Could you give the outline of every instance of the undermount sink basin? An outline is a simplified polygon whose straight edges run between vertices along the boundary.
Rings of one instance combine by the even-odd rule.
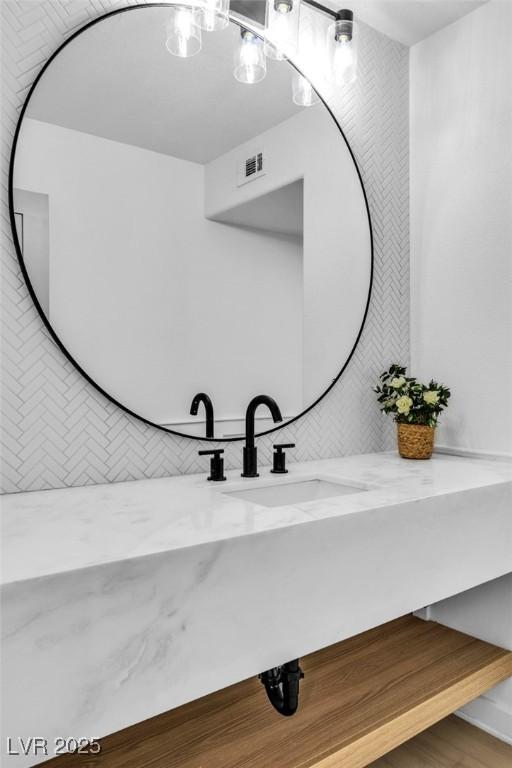
[[[368,489],[359,486],[318,478],[306,478],[302,480],[275,484],[270,484],[249,488],[222,491],[227,495],[268,507],[276,507],[359,493]]]

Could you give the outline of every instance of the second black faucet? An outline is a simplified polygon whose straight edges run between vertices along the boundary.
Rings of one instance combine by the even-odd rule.
[[[243,450],[243,468],[242,477],[254,478],[259,476],[257,469],[257,449],[255,446],[255,413],[257,408],[261,405],[266,405],[270,410],[274,423],[282,422],[282,417],[279,407],[274,399],[267,395],[258,395],[251,400],[247,408],[245,421],[246,439],[246,444]]]

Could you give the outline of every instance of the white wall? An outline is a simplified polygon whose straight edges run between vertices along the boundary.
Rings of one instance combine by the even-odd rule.
[[[423,378],[436,377],[451,386],[454,394],[440,427],[437,442],[454,449],[512,455],[512,193],[512,48],[510,44],[512,4],[494,0],[413,47],[410,54],[411,166],[411,359],[413,372]],[[512,650],[512,574],[431,607],[430,618]],[[512,682],[508,681],[467,706],[461,714],[512,743]]]
[[[108,392],[135,411],[160,424],[183,420],[195,391],[207,390],[215,403],[217,417],[241,416],[249,399],[261,391],[273,394],[286,414],[297,413],[302,402],[302,252],[297,238],[208,221],[204,216],[204,166],[34,120],[24,120],[15,170],[15,185],[23,189],[50,194],[50,318],[61,339],[85,370]]]
[[[492,1],[410,49],[411,179],[411,360],[414,373],[424,378],[434,376],[452,387],[453,393],[449,409],[442,418],[437,443],[454,448],[512,455],[512,357],[512,47],[509,40],[512,27],[512,3]]]
[[[17,215],[17,233],[25,264],[31,276],[33,287],[43,310],[47,315],[49,311],[49,204],[48,195],[14,189],[13,194],[14,209]]]
[[[348,357],[362,322],[367,299],[370,273],[370,236],[363,194],[350,154],[334,122],[327,113],[323,105],[304,110],[207,164],[205,179],[205,212],[212,218],[222,215],[228,210],[300,179],[304,180],[303,242],[304,298],[304,403],[309,404],[319,397],[331,380],[339,373],[340,365]],[[240,162],[259,151],[263,151],[266,174],[242,186],[237,186],[236,170]]]

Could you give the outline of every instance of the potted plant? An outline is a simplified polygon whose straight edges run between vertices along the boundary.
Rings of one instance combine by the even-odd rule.
[[[426,385],[418,382],[416,378],[406,376],[406,368],[393,363],[388,370],[380,375],[380,384],[374,388],[382,412],[393,414],[397,425],[398,450],[401,457],[411,459],[430,459],[433,450],[435,429],[439,415],[448,404],[451,393],[447,387],[432,380]]]

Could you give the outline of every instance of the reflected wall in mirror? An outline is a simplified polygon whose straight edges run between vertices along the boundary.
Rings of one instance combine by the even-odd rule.
[[[265,80],[248,86],[233,78],[234,53],[240,42],[240,25],[232,20],[226,30],[204,34],[201,54],[184,60],[169,54],[164,43],[169,8],[137,6],[110,15],[87,27],[62,47],[35,83],[20,122],[12,168],[13,219],[26,276],[56,339],[86,375],[118,404],[151,423],[190,436],[205,436],[204,410],[191,417],[190,404],[196,392],[207,392],[215,405],[215,438],[240,436],[246,405],[255,394],[267,393],[278,401],[285,421],[295,418],[321,397],[340,373],[355,345],[365,317],[371,284],[372,256],[369,216],[361,180],[349,149],[335,120],[322,101],[306,108],[296,106],[292,99],[293,64],[268,60]],[[273,426],[262,409],[256,430],[260,433]]]

